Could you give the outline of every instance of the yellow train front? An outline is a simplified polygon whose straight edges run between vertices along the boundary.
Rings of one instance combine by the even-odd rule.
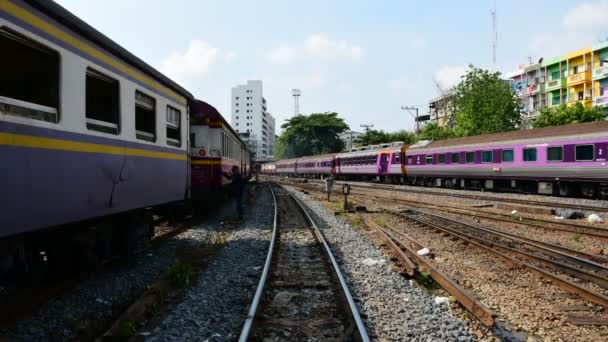
[[[190,149],[191,171],[191,189],[193,198],[203,197],[208,193],[220,190],[231,181],[223,175],[229,173],[233,167],[238,166],[244,178],[249,178],[251,174],[251,164],[250,155],[246,145],[238,136],[216,108],[200,100],[194,100],[189,103],[190,111]]]

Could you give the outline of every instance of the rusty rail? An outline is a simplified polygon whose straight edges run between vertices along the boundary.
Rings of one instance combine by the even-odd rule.
[[[495,249],[496,245],[487,246],[466,234],[461,233],[415,217],[407,214],[394,211],[386,211],[391,213],[433,228],[451,235],[498,256],[509,263],[521,265],[538,274],[544,278],[553,281],[563,288],[589,301],[603,306],[608,307],[608,297],[591,290],[587,289],[557,275],[551,273],[527,262],[504,253]]]
[[[429,271],[432,278],[439,284],[449,293],[458,299],[460,303],[486,326],[490,327],[494,325],[494,320],[495,314],[487,307],[476,299],[472,294],[455,282],[446,274],[441,271],[428,262],[424,257],[420,256],[405,243],[377,224],[369,219],[365,219],[366,224],[370,224],[372,228],[382,232],[385,236],[389,236],[396,248],[403,253],[403,250],[413,258],[415,259],[417,263]]]

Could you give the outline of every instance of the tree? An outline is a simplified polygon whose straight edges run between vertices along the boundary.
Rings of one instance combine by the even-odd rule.
[[[557,108],[552,108],[546,107],[541,109],[539,117],[533,122],[533,127],[538,128],[550,126],[555,126],[578,123],[597,121],[603,120],[606,116],[600,107],[584,108],[581,103],[576,103],[574,106],[570,107],[564,104],[561,105]]]
[[[455,88],[455,94],[453,102],[456,126],[455,131],[458,136],[467,136],[516,130],[520,123],[520,105],[511,87],[500,78],[500,73],[477,68],[470,64],[468,71],[461,82]]]
[[[308,115],[297,115],[289,119],[281,126],[284,130],[277,142],[275,149],[275,153],[278,159],[289,158],[328,153],[338,152],[343,149],[343,142],[339,139],[338,134],[348,130],[349,126],[345,123],[343,119],[338,117],[338,113],[332,112],[316,113]]]
[[[402,141],[406,144],[411,144],[417,141],[416,135],[412,132],[404,130],[393,132],[386,132],[382,130],[370,130],[361,136],[356,140],[357,144],[362,146],[393,142],[398,141]]]
[[[437,123],[432,122],[427,124],[426,124],[424,128],[422,129],[419,138],[425,140],[441,140],[456,137],[456,135],[453,129],[449,127],[439,127]]]

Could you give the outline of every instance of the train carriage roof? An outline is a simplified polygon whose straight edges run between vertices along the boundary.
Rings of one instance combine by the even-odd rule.
[[[441,148],[455,146],[491,143],[522,140],[575,135],[595,133],[606,131],[608,133],[608,121],[598,121],[585,123],[556,126],[534,129],[488,134],[466,137],[434,141],[418,149],[426,149]]]
[[[176,92],[189,99],[193,99],[193,95],[188,91],[133,54],[64,8],[53,1],[45,0],[24,0],[25,2],[38,9],[62,24],[116,56],[120,58],[132,66],[144,72],[164,85]]]
[[[242,145],[246,145],[236,132],[221,114],[215,107],[201,100],[190,100],[189,104],[191,108],[190,116],[190,120],[191,124],[203,122],[205,118],[209,118],[211,121],[216,120],[221,121],[223,127],[229,130],[239,141]]]

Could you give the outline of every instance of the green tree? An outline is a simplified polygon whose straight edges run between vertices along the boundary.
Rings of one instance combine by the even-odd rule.
[[[546,107],[542,109],[538,118],[533,123],[533,128],[538,128],[550,126],[555,126],[578,123],[597,121],[603,120],[606,116],[600,107],[584,108],[581,103],[577,103],[571,107],[563,104],[556,108],[552,108]]]
[[[419,138],[423,140],[441,140],[456,137],[456,135],[453,129],[449,127],[439,127],[437,123],[432,122],[425,125],[425,126],[421,131]]]
[[[398,141],[402,141],[406,144],[411,144],[417,141],[416,135],[412,132],[405,130],[401,130],[394,132],[386,132],[382,130],[369,130],[364,134],[357,139],[356,143],[361,146],[370,145],[393,142]]]
[[[471,64],[468,71],[461,81],[455,88],[455,94],[453,103],[456,127],[455,131],[458,136],[467,136],[508,131],[517,129],[520,123],[520,111],[521,107],[512,89],[500,76],[500,72],[493,72],[475,67]]]
[[[348,130],[349,126],[345,123],[343,119],[338,117],[338,113],[332,112],[316,113],[308,115],[298,115],[289,119],[281,126],[284,130],[277,142],[275,149],[275,154],[278,159],[289,158],[328,153],[338,152],[343,149],[343,142],[339,139],[338,134]]]

